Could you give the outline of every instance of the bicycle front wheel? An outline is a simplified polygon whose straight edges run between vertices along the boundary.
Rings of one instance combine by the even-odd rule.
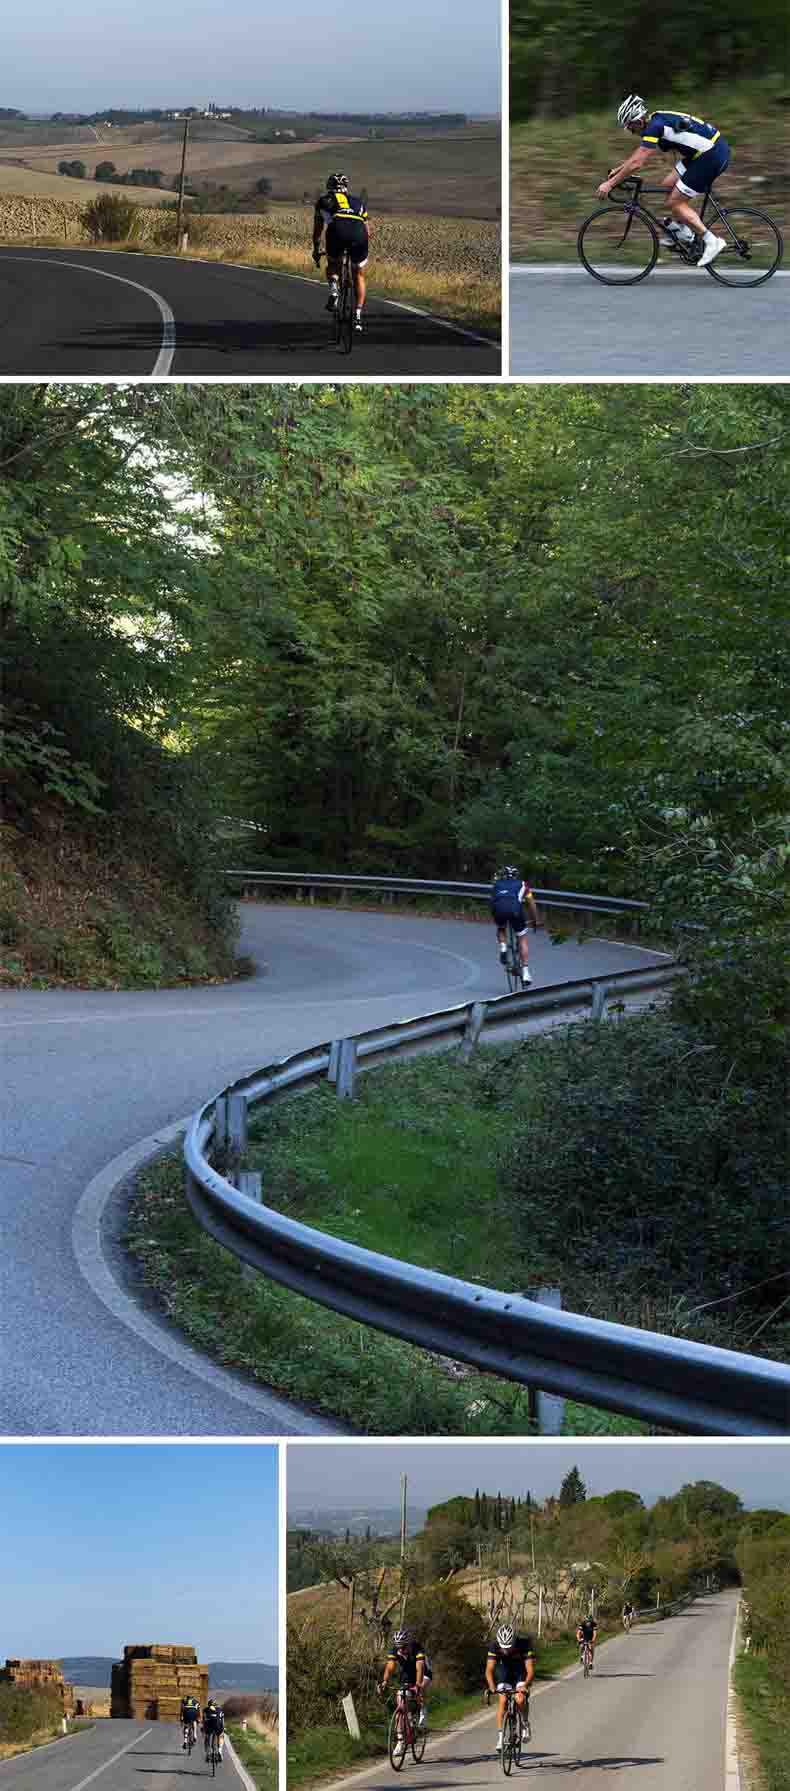
[[[390,1763],[394,1771],[401,1771],[405,1760],[406,1746],[405,1719],[402,1711],[397,1709],[392,1714],[389,1727],[388,1744],[388,1751]]]
[[[503,1720],[501,1758],[502,1769],[505,1776],[510,1776],[514,1757],[514,1718],[507,1711]]]
[[[616,286],[634,284],[647,277],[655,265],[658,255],[659,239],[652,223],[645,213],[614,202],[604,206],[589,217],[579,231],[577,242],[578,254],[587,272],[603,283]]]
[[[416,1763],[420,1763],[424,1755],[427,1738],[427,1730],[424,1726],[421,1728],[415,1724],[412,1731],[412,1753]]]
[[[717,282],[730,286],[757,286],[769,279],[778,268],[783,256],[783,240],[779,229],[766,214],[746,208],[722,208],[723,219],[710,227],[718,234],[724,237],[728,247],[705,269]]]

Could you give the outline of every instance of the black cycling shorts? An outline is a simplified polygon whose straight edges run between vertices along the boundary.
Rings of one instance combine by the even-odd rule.
[[[498,929],[506,929],[511,922],[518,937],[527,932],[528,924],[523,905],[518,905],[517,907],[505,906],[497,906],[492,910],[494,922]]]
[[[369,252],[369,234],[367,226],[363,220],[335,218],[329,223],[326,230],[326,251],[328,259],[339,263],[347,247],[353,266],[362,267],[367,263]]]

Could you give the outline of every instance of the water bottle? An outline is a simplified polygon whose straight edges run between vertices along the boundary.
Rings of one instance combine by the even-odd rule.
[[[688,226],[668,217],[663,220],[664,229],[674,240],[687,246],[694,241],[695,232]]]

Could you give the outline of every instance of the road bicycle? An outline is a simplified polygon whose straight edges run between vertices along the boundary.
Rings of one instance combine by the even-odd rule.
[[[633,1622],[633,1617],[631,1614],[623,1613],[622,1618],[623,1626],[625,1633],[629,1633]]]
[[[402,1769],[409,1746],[416,1764],[422,1760],[427,1740],[427,1728],[419,1726],[419,1706],[413,1689],[402,1687],[397,1694],[396,1704],[390,1720],[388,1734],[388,1755],[393,1770],[397,1772]]]
[[[210,1738],[210,1747],[209,1760],[211,1765],[212,1777],[216,1774],[217,1765],[220,1764],[220,1757],[217,1732],[212,1730]]]
[[[593,1672],[593,1657],[591,1645],[586,1642],[581,1645],[581,1660],[583,1668],[583,1675],[585,1679],[589,1678]]]
[[[508,991],[512,993],[530,989],[531,984],[522,984],[522,963],[520,953],[520,942],[513,922],[509,921],[507,925],[507,938],[505,954],[501,959],[508,985]],[[532,931],[537,931],[533,925]]]
[[[516,1694],[514,1689],[509,1689],[506,1694],[506,1703],[502,1726],[502,1744],[500,1757],[504,1776],[510,1776],[513,1764],[520,1765],[522,1746],[531,1739],[531,1730],[529,1720],[529,1694],[527,1693],[523,1712],[519,1711],[516,1702]]]
[[[335,339],[341,351],[346,354],[350,354],[353,344],[355,329],[355,316],[356,302],[354,273],[348,246],[343,251],[340,269],[337,303],[334,312]]]
[[[703,251],[702,240],[695,235],[691,244],[668,237],[666,227],[644,201],[643,192],[661,193],[666,201],[666,189],[648,186],[638,177],[627,177],[612,190],[628,196],[611,198],[584,221],[577,236],[577,251],[584,268],[593,278],[608,285],[631,285],[645,279],[655,267],[661,248],[688,267],[696,267]],[[705,193],[699,213],[703,223],[710,206],[709,223],[728,245],[704,270],[717,282],[729,286],[759,286],[771,277],[778,268],[783,256],[783,239],[779,228],[767,214],[750,208],[721,206],[710,189]]]

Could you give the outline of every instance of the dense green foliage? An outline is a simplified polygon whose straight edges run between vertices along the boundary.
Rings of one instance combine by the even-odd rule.
[[[10,1683],[0,1683],[0,1741],[8,1743],[22,1743],[60,1727],[63,1705],[56,1690],[43,1686],[32,1689],[22,1689]]]
[[[625,0],[615,14],[586,0],[511,0],[511,105],[514,118],[555,117],[599,107],[607,98],[615,107],[627,92],[661,93],[683,73],[691,98],[694,89],[733,77],[772,71],[786,80],[787,17],[782,0],[754,0],[747,9],[736,0],[693,0],[683,7],[675,0],[657,9],[641,0]]]

